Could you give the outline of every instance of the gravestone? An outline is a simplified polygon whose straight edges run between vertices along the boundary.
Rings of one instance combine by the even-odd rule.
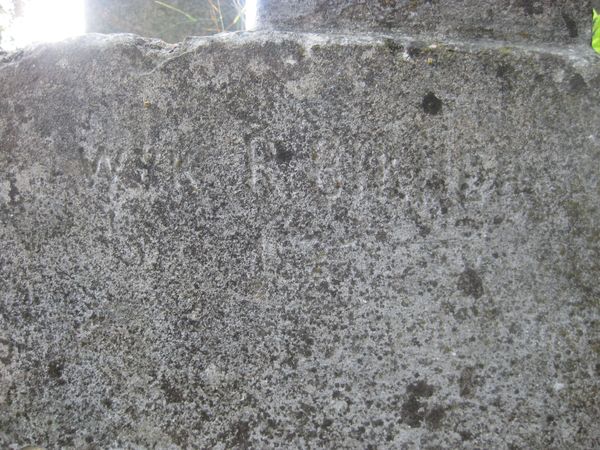
[[[0,56],[0,447],[14,449],[34,444],[49,448],[566,448],[593,448],[599,446],[599,274],[600,61],[585,43],[555,37],[554,46],[519,40],[518,45],[450,33],[447,40],[396,31],[353,32],[343,26],[336,30],[257,31],[190,39],[175,45],[131,35],[92,35]]]

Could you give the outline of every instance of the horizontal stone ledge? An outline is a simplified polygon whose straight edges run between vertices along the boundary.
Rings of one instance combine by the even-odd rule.
[[[24,57],[55,48],[65,52],[75,51],[79,48],[100,49],[110,50],[112,46],[133,46],[142,54],[154,59],[169,58],[203,47],[214,45],[224,49],[248,46],[271,44],[276,45],[293,42],[304,47],[306,51],[325,46],[383,46],[389,48],[397,56],[412,49],[419,49],[431,53],[446,51],[464,53],[498,53],[500,57],[545,55],[560,58],[579,67],[600,65],[600,60],[588,44],[560,44],[556,45],[540,43],[514,42],[495,40],[464,39],[448,37],[437,38],[433,36],[416,33],[386,32],[312,32],[267,30],[263,31],[223,33],[211,36],[191,36],[178,43],[167,43],[159,39],[144,37],[129,33],[104,34],[92,33],[55,43],[42,43],[12,52],[0,51],[0,63],[13,63]]]

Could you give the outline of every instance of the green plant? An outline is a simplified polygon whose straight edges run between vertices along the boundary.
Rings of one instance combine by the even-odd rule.
[[[207,34],[244,29],[245,25],[244,23],[245,5],[243,0],[205,0],[202,2],[198,2],[197,9],[198,12],[194,15],[170,3],[163,1],[155,0],[154,3],[159,7],[165,8],[175,12],[184,17],[186,22],[198,25],[200,30]],[[181,22],[173,25],[176,26],[181,25]]]

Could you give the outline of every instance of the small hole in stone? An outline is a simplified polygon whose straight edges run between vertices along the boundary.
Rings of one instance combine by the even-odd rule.
[[[442,101],[438,98],[431,91],[424,96],[422,103],[423,110],[428,114],[432,115],[436,115],[441,112],[442,106]]]

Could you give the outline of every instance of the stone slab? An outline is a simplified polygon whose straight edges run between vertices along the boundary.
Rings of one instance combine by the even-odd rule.
[[[436,46],[387,35],[328,35],[257,32],[190,40],[176,46],[128,35],[86,37],[0,56],[0,445],[13,450],[33,443],[50,448],[481,448],[593,448],[599,446],[599,272],[600,62],[583,47],[552,51],[491,45]]]
[[[372,0],[366,1],[346,0],[261,0],[259,11],[260,28],[290,31],[392,31],[429,36],[442,40],[447,38],[504,40],[513,42],[590,43],[591,23],[591,7],[589,2],[577,0],[547,1],[537,0],[447,0],[442,1],[422,0]]]

